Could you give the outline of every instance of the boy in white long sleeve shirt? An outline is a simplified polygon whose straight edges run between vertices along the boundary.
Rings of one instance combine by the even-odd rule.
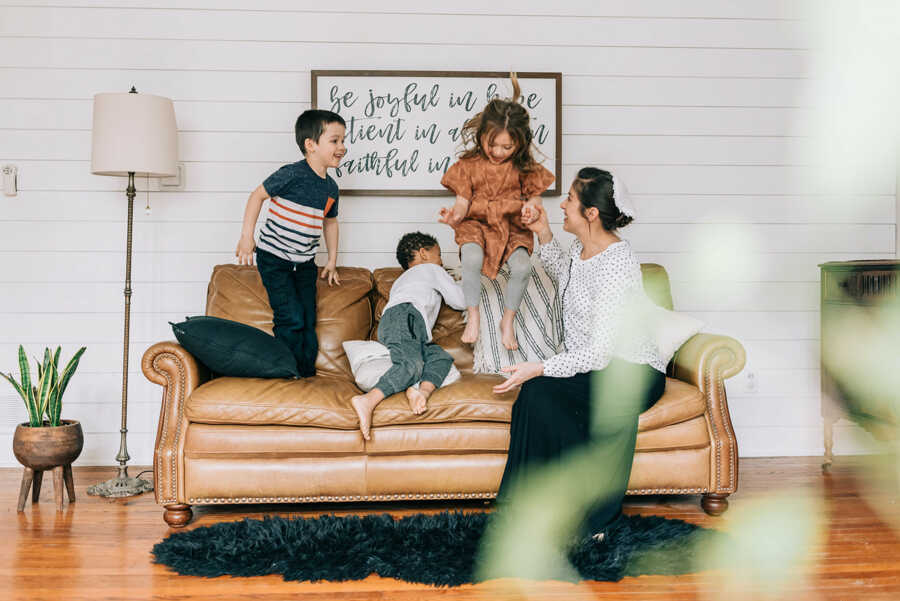
[[[412,412],[419,415],[425,411],[427,400],[448,374],[453,361],[451,355],[432,341],[432,330],[441,306],[441,299],[456,310],[464,310],[465,304],[462,288],[443,268],[440,246],[434,237],[417,231],[403,236],[398,244],[397,257],[405,272],[394,282],[378,328],[378,340],[389,349],[392,362],[391,368],[383,375],[374,388],[365,394],[352,397],[351,401],[360,421],[360,429],[365,439],[369,440],[373,412],[378,403],[389,395],[405,390]]]

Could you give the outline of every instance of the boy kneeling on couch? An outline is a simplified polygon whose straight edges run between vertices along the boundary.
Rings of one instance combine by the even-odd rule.
[[[451,308],[465,310],[465,302],[461,286],[443,269],[440,246],[434,237],[420,232],[404,234],[398,244],[396,256],[404,271],[393,284],[377,332],[378,341],[389,349],[392,366],[367,393],[352,397],[351,402],[359,417],[361,433],[369,441],[373,409],[385,398],[405,389],[411,411],[418,415],[425,411],[427,399],[444,380],[453,364],[452,356],[432,341],[432,331],[441,306],[441,297]]]

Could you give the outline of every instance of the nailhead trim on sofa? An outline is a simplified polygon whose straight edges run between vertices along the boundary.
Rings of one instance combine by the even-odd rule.
[[[400,494],[368,495],[320,496],[265,497],[245,497],[229,498],[225,497],[213,498],[189,498],[187,503],[200,505],[213,504],[269,503],[304,503],[327,502],[378,501],[408,500],[449,499],[490,499],[496,497],[496,493],[480,492],[482,493],[450,493],[410,494],[406,493]]]

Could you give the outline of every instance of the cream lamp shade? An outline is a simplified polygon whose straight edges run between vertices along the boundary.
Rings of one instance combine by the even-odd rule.
[[[136,175],[155,177],[165,177],[176,175],[177,144],[175,112],[171,99],[148,94],[128,93],[102,93],[94,96],[93,115],[91,172],[98,175],[125,176],[132,171]]]

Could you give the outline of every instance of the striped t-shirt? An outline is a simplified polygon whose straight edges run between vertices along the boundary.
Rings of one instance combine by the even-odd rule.
[[[324,218],[338,217],[339,190],[336,181],[328,175],[323,179],[304,160],[294,163],[285,165],[264,180],[263,186],[270,197],[267,218],[259,233],[258,248],[284,259],[294,262],[305,262],[314,259],[323,229]]]

